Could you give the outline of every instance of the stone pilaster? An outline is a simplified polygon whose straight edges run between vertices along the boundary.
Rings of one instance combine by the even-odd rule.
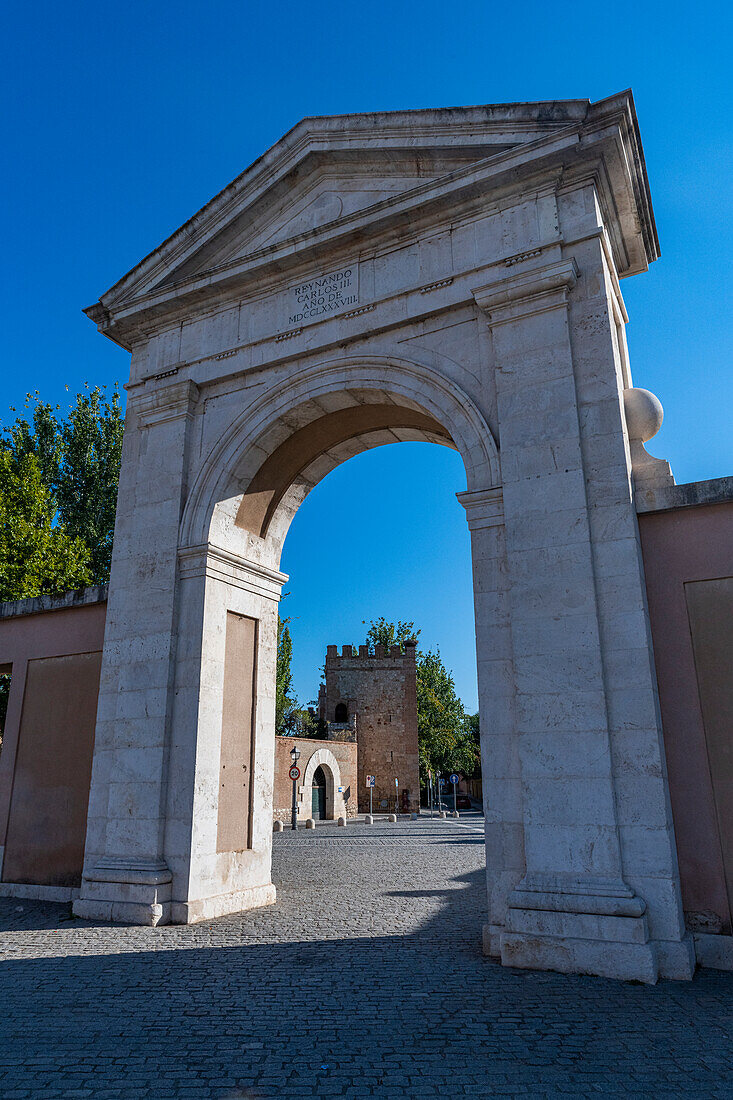
[[[525,871],[523,808],[520,768],[516,735],[515,690],[511,628],[511,611],[504,530],[504,512],[502,488],[493,488],[456,494],[465,509],[471,537],[481,741],[482,779],[487,854],[486,865],[489,921],[484,930],[484,951],[497,957],[501,952],[500,937],[504,933],[508,896]]]
[[[660,969],[659,950],[650,929],[649,908],[653,906],[655,922],[680,949],[664,951],[664,972],[688,976],[691,961],[675,911],[676,868],[670,854],[658,866],[670,889],[645,898],[626,879],[634,869],[630,853],[622,851],[616,784],[619,755],[612,736],[595,563],[595,540],[602,537],[590,513],[589,486],[594,509],[604,495],[616,508],[624,498],[623,480],[614,467],[593,468],[593,426],[580,403],[568,313],[569,296],[579,279],[576,261],[566,258],[475,289],[474,293],[490,324],[495,360],[515,694],[515,734],[521,778],[525,873],[509,895],[504,930],[498,935],[502,960],[511,965],[568,970],[655,981]],[[639,570],[639,563],[620,561],[619,572]],[[664,775],[656,776],[659,798],[665,799]],[[645,613],[642,607],[619,608],[622,613]],[[634,514],[626,478],[626,508]],[[648,677],[644,688],[653,700],[653,684]],[[623,437],[619,405],[618,430]]]
[[[165,806],[169,696],[175,643],[177,546],[191,422],[199,390],[192,382],[182,381],[131,396],[127,413],[97,720],[84,869],[80,898],[73,905],[78,916],[153,924],[169,919],[172,875],[164,856]]]

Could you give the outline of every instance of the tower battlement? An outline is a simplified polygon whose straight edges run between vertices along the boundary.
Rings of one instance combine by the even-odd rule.
[[[350,645],[342,645],[340,654],[338,645],[328,645],[326,653],[326,664],[330,666],[343,663],[366,660],[371,661],[405,659],[414,662],[416,651],[415,643],[406,642],[404,652],[397,644],[390,647],[376,645],[372,653],[369,645],[365,644],[357,647]]]

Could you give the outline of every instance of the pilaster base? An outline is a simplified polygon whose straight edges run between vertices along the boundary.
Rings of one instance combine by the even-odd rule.
[[[74,915],[87,919],[109,921],[152,927],[170,922],[170,911],[172,876],[166,865],[159,861],[143,861],[133,864],[112,858],[102,860],[83,874],[80,896],[73,902],[72,909]]]
[[[503,965],[528,969],[549,970],[578,974],[587,974],[616,979],[641,981],[646,984],[655,984],[659,975],[658,960],[654,945],[650,943],[607,942],[583,938],[530,935],[506,932],[501,936],[501,960]]]
[[[619,897],[541,893],[519,888],[512,895],[507,913],[505,930],[500,938],[502,964],[525,968],[546,969],[655,983],[659,973],[657,954],[649,939],[643,900],[632,897]]]
[[[170,919],[173,924],[189,924],[226,915],[272,904],[276,901],[276,889],[272,882],[242,890],[213,896],[192,901],[179,902],[175,901],[170,904]]]
[[[654,984],[659,977],[688,979],[693,976],[695,965],[694,947],[690,935],[685,935],[678,941],[650,941],[645,902],[621,881],[577,879],[561,876],[526,876],[510,895],[504,927],[487,926],[484,931],[484,948],[487,953],[499,955],[503,964],[523,968],[587,974]]]

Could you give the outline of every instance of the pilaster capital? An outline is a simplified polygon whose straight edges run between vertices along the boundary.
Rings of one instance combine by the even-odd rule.
[[[232,552],[210,544],[204,544],[195,546],[181,547],[178,552],[179,574],[182,579],[201,577],[219,581],[278,602],[282,587],[288,579],[288,575],[257,562],[248,560]]]
[[[575,260],[571,258],[544,265],[506,277],[497,271],[497,278],[479,287],[472,288],[472,294],[479,307],[485,312],[492,327],[566,305],[568,292],[576,285],[579,273]]]
[[[504,521],[503,493],[501,487],[495,487],[489,489],[463,492],[455,494],[458,500],[466,510],[468,525],[471,531],[502,525]]]
[[[162,386],[158,386],[131,399],[132,408],[138,417],[141,426],[147,427],[191,416],[199,395],[199,387],[192,380],[183,380]]]

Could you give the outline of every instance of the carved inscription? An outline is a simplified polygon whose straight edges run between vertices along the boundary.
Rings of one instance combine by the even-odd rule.
[[[289,293],[290,312],[288,318],[288,325],[292,326],[322,319],[358,304],[358,263],[336,271],[312,278],[292,288]]]

